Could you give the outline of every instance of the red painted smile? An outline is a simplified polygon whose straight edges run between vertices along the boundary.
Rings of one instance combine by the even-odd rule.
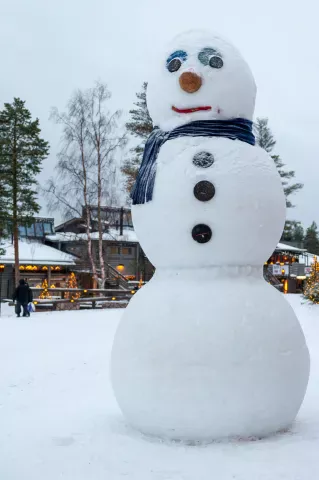
[[[173,106],[172,105],[172,110],[178,113],[183,113],[188,114],[186,113],[191,113],[199,111],[204,111],[211,110],[211,107],[209,106],[204,106],[196,107],[185,109],[178,109],[177,107]]]

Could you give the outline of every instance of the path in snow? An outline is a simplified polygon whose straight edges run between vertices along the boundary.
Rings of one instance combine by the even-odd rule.
[[[300,296],[290,296],[289,300],[297,312],[306,335],[312,359],[311,379],[305,401],[296,423],[288,433],[255,442],[225,442],[196,447],[160,442],[148,439],[127,427],[116,404],[108,377],[110,352],[115,329],[122,312],[118,310],[42,313],[35,314],[29,319],[16,319],[11,308],[5,307],[0,323],[0,480],[119,480],[125,478],[136,480],[305,480],[319,478],[319,381],[319,307],[300,306]]]

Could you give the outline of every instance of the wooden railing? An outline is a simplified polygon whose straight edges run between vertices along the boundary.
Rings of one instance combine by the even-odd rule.
[[[120,286],[124,289],[129,289],[129,285],[128,282],[124,276],[113,267],[112,266],[108,264],[107,267],[107,276],[110,281],[111,279],[111,274],[119,287]]]
[[[68,288],[48,288],[47,291],[53,296],[45,298],[38,298],[36,295],[37,292],[43,291],[43,289],[38,287],[32,287],[31,289],[34,293],[34,303],[43,308],[48,308],[56,310],[58,305],[71,303],[74,304],[85,304],[91,304],[92,308],[96,308],[99,303],[108,302],[115,306],[117,304],[122,303],[127,304],[135,293],[135,290],[113,289],[90,289]],[[70,295],[70,298],[63,298],[66,292],[73,293],[81,293],[81,297],[77,298]],[[58,298],[57,299],[59,292],[62,298]]]
[[[57,287],[53,288],[49,288],[45,289],[50,293],[56,293],[60,292],[62,293],[67,292],[85,294],[109,294],[106,296],[112,296],[116,295],[121,296],[130,295],[134,294],[133,290],[123,289],[90,289],[72,288]],[[31,287],[32,292],[38,292],[43,291],[43,287]]]

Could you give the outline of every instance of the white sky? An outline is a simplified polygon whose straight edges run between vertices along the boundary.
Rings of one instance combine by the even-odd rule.
[[[41,182],[52,175],[59,143],[59,128],[48,120],[51,106],[63,109],[73,89],[91,87],[96,79],[106,81],[113,94],[111,102],[113,108],[129,110],[143,81],[147,80],[153,59],[159,46],[181,31],[193,28],[210,28],[229,38],[240,50],[252,68],[258,86],[256,116],[267,116],[277,141],[276,151],[291,170],[296,170],[296,179],[305,184],[304,189],[292,199],[298,206],[288,214],[290,218],[300,219],[307,227],[314,219],[319,223],[318,161],[319,121],[317,109],[319,105],[319,37],[318,28],[319,8],[316,0],[263,0],[220,0],[163,0],[156,2],[151,0],[35,0],[0,0],[1,87],[0,102],[11,102],[15,95],[25,100],[33,115],[40,118],[43,136],[51,145],[51,154],[44,164]]]

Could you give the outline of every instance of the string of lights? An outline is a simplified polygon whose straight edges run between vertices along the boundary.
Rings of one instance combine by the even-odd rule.
[[[308,277],[304,291],[304,297],[310,301],[316,304],[319,304],[319,263],[317,257],[314,257],[314,262],[311,267],[310,276]]]

